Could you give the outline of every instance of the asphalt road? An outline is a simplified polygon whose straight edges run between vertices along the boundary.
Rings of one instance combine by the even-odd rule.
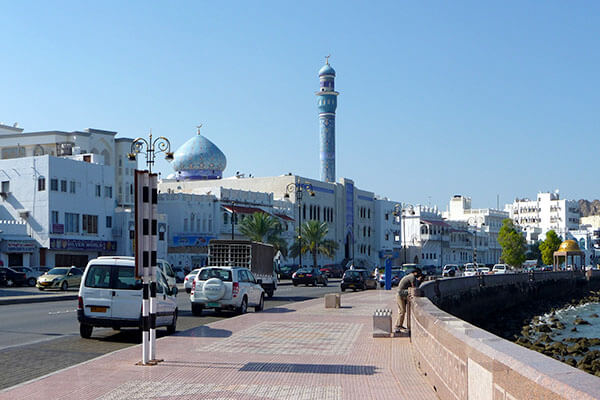
[[[0,389],[12,386],[78,363],[94,358],[113,351],[137,344],[141,341],[141,335],[134,329],[115,331],[109,328],[95,328],[91,339],[80,339],[76,312],[77,302],[73,301],[4,305],[0,307]],[[301,301],[321,297],[328,293],[340,292],[339,280],[331,280],[328,287],[312,287],[285,285],[280,286],[272,299],[265,299],[265,309],[281,306],[287,303]],[[192,316],[188,294],[181,290],[178,295],[179,316],[177,328],[179,332],[235,315],[225,312],[217,316],[209,310],[205,311],[201,317]],[[165,328],[157,329],[158,338],[166,335]]]

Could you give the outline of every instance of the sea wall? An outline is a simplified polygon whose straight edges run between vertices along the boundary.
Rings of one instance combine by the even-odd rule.
[[[482,318],[489,318],[524,301],[535,301],[546,296],[561,296],[566,292],[575,291],[600,284],[600,271],[594,271],[585,278],[581,275],[573,272],[556,272],[496,275],[447,279],[427,282],[420,287],[421,297],[415,297],[412,302],[411,313],[411,339],[417,364],[442,399],[483,399],[487,400],[540,399],[600,399],[600,378],[594,376],[556,360],[503,339],[461,319],[476,320]]]

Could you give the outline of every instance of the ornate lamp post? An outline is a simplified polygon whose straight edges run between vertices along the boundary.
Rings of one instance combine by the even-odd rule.
[[[291,194],[295,194],[295,200],[298,205],[298,225],[297,229],[298,233],[297,240],[298,238],[299,252],[299,266],[302,267],[302,236],[301,232],[302,222],[302,202],[303,192],[306,191],[310,196],[314,197],[315,195],[313,188],[311,184],[307,182],[303,183],[292,182],[286,186],[286,192],[285,197],[289,198]]]
[[[148,140],[141,137],[134,139],[131,145],[131,150],[128,154],[128,159],[131,161],[136,161],[137,154],[144,154],[146,157],[146,165],[150,174],[152,171],[152,166],[154,165],[156,153],[157,154],[164,152],[165,154],[165,159],[169,162],[173,160],[173,152],[170,151],[170,143],[168,139],[162,136],[153,139],[152,132],[150,131]]]

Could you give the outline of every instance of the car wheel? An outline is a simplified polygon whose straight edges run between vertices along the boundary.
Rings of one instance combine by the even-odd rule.
[[[41,291],[44,291],[44,288],[42,287],[37,288]]]
[[[178,311],[179,310],[175,309],[173,316],[172,324],[167,326],[167,334],[169,334],[170,335],[175,333],[176,331],[176,326],[178,315]]]
[[[67,291],[68,289],[68,284],[65,280],[61,285],[61,290],[63,291]]]
[[[189,293],[191,293],[191,288],[186,288],[186,292]]]
[[[15,285],[14,284],[13,280],[9,279],[7,280],[6,281],[6,285],[7,287],[11,287]]]
[[[86,339],[90,338],[93,330],[93,326],[91,325],[84,324],[80,324],[80,335],[81,337]]]
[[[36,283],[36,279],[34,278],[30,278],[27,280],[28,286],[34,287]]]
[[[201,315],[203,310],[203,306],[199,304],[195,303],[192,303],[192,308],[191,306],[192,312],[192,314],[195,316],[199,316]]]
[[[237,311],[238,311],[238,314],[245,314],[247,311],[247,298],[244,296],[242,300],[241,304]]]
[[[263,310],[264,308],[264,297],[265,296],[261,295],[259,303],[254,309],[255,309],[255,312],[259,312]]]
[[[341,289],[342,292],[344,292],[346,288],[342,286]]]
[[[298,286],[298,284],[297,283],[293,283],[293,286]]]

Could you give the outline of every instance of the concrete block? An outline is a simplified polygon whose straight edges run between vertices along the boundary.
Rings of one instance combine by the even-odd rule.
[[[332,294],[326,294],[325,297],[325,308],[340,308],[341,304],[341,298],[340,294],[330,293]]]
[[[389,309],[377,309],[373,315],[373,337],[391,337],[392,333],[392,311]]]

